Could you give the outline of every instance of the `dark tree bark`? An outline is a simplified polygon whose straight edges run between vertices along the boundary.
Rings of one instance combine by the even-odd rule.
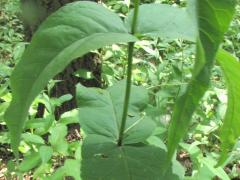
[[[80,82],[84,85],[90,87],[101,87],[101,63],[98,56],[92,53],[89,53],[83,57],[76,60],[71,63],[64,71],[57,75],[54,79],[57,80],[61,80],[61,82],[57,83],[51,92],[50,97],[59,97],[65,94],[73,94],[73,99],[64,103],[62,106],[56,108],[55,115],[56,119],[59,119],[60,115],[65,112],[70,110],[76,108],[75,91],[75,85]],[[71,3],[77,0],[21,0],[22,9],[23,13],[23,19],[25,30],[25,37],[26,41],[30,41],[34,33],[37,29],[41,22],[45,20],[49,15],[67,3]],[[72,74],[80,68],[86,69],[92,72],[95,78],[96,79],[86,80],[77,77]],[[36,117],[42,117],[44,112],[44,106],[40,103]]]

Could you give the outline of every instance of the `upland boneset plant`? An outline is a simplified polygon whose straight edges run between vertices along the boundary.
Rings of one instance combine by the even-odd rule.
[[[128,43],[128,60],[127,81],[121,81],[105,90],[93,88],[87,88],[80,85],[77,86],[77,94],[80,124],[87,136],[84,140],[82,148],[81,179],[176,179],[183,179],[183,172],[175,172],[179,164],[173,158],[179,142],[187,132],[192,116],[199,102],[208,88],[210,82],[211,70],[215,62],[216,56],[219,64],[224,72],[228,88],[228,108],[221,132],[222,154],[218,165],[224,164],[228,151],[232,149],[240,133],[239,127],[240,123],[240,102],[235,100],[240,98],[240,65],[235,58],[225,51],[219,48],[233,16],[236,0],[191,0],[187,9],[173,7],[169,5],[157,4],[139,5],[139,0],[134,0],[135,9],[129,13],[123,22],[117,15],[100,5],[92,2],[75,2],[67,5],[53,14],[43,23],[35,34],[29,46],[26,50],[21,60],[15,68],[11,78],[11,84],[13,99],[5,115],[5,119],[10,132],[12,149],[18,159],[18,148],[21,138],[21,133],[27,118],[29,108],[33,100],[44,88],[50,79],[60,72],[74,59],[83,55],[92,50],[116,43]],[[191,79],[185,92],[176,102],[169,128],[167,151],[163,148],[147,143],[147,139],[151,136],[156,126],[154,122],[143,113],[147,105],[148,99],[147,90],[142,87],[131,85],[132,71],[132,62],[134,43],[146,37],[151,38],[164,38],[170,40],[178,38],[190,41],[196,42],[196,60]]]

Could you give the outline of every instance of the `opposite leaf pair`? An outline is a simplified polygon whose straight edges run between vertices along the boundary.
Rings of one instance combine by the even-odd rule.
[[[22,130],[27,117],[29,107],[34,99],[44,88],[50,79],[60,72],[74,59],[83,55],[88,52],[114,43],[133,42],[139,40],[128,32],[131,24],[132,12],[126,19],[125,25],[122,20],[115,14],[98,4],[90,2],[76,2],[67,5],[59,10],[48,18],[40,27],[34,36],[31,43],[24,53],[22,59],[15,68],[10,79],[12,91],[13,99],[8,109],[5,114],[5,119],[10,131],[12,149],[17,157],[18,155],[18,147]],[[186,11],[181,9],[159,4],[160,5],[144,5],[140,7],[138,20],[137,33],[141,33],[152,36],[159,36],[167,38],[186,37],[194,39],[194,33],[186,31],[194,27],[189,18]],[[163,22],[168,22],[167,26]],[[149,29],[150,26],[155,27]],[[179,19],[181,17],[184,19]]]
[[[29,107],[34,99],[41,91],[50,79],[65,68],[73,59],[83,55],[88,52],[114,43],[125,42],[133,42],[139,40],[129,32],[132,21],[133,12],[129,12],[124,24],[118,16],[100,5],[88,2],[77,2],[68,5],[62,8],[51,16],[43,23],[25,52],[21,60],[16,67],[11,77],[11,83],[13,99],[5,115],[5,119],[10,131],[12,148],[16,156],[18,156],[18,146],[20,141],[20,137],[28,112]],[[177,101],[170,127],[168,139],[169,161],[170,162],[178,144],[182,137],[186,134],[189,123],[197,105],[207,89],[210,82],[211,69],[214,64],[214,59],[224,35],[233,17],[236,1],[232,0],[193,0],[189,10],[195,14],[191,20],[186,11],[182,9],[176,8],[166,5],[156,4],[140,6],[136,34],[140,36],[160,37],[169,39],[178,38],[183,38],[189,40],[197,39],[196,63],[193,71],[193,75],[188,87],[184,95],[180,97]],[[226,157],[226,151],[233,146],[233,142],[227,142],[226,133],[222,136],[224,151]],[[226,125],[222,128],[231,128],[231,140],[236,139],[239,134],[231,125]],[[227,115],[226,123],[237,122],[235,115],[231,116]],[[116,134],[112,132],[111,136],[115,138]],[[230,99],[230,105],[234,101]],[[226,63],[219,64],[226,66]],[[234,114],[239,109],[235,109]],[[233,113],[229,109],[228,113]]]
[[[152,120],[142,113],[146,107],[148,102],[148,96],[147,91],[142,87],[132,86],[132,91],[129,104],[128,115],[122,146],[118,146],[117,142],[119,133],[124,101],[124,92],[126,84],[126,81],[121,81],[106,90],[95,88],[88,88],[78,85],[77,88],[77,96],[79,111],[80,124],[87,136],[83,142],[82,150],[81,177],[84,179],[136,179],[170,179],[175,180],[182,179],[184,174],[183,170],[176,160],[174,160],[172,165],[166,172],[165,165],[167,154],[165,149],[150,144],[146,141],[152,134],[155,128],[155,124]]]

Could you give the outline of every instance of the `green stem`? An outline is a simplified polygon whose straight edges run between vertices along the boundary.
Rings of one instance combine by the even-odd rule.
[[[127,77],[126,88],[125,95],[123,111],[122,115],[122,119],[119,133],[118,146],[121,146],[122,144],[126,123],[128,111],[129,101],[131,92],[131,88],[132,70],[132,62],[133,58],[134,42],[130,42],[129,44],[128,42],[128,60]],[[133,34],[134,35],[136,31],[137,20],[138,14],[139,4],[139,0],[134,0],[134,8],[135,6],[134,12],[132,24],[131,30],[131,34]]]
[[[133,54],[134,44],[135,43],[131,42],[128,47],[128,61],[127,78],[127,82],[125,94],[124,105],[123,109],[122,118],[120,129],[118,142],[118,146],[121,146],[122,144],[123,137],[126,123],[127,116],[129,103],[130,96],[131,90],[131,86],[132,68],[132,58]]]

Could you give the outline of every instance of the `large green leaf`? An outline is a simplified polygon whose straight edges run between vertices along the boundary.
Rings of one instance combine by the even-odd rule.
[[[77,96],[79,111],[79,117],[81,126],[87,134],[95,134],[105,136],[112,140],[112,142],[117,142],[119,133],[121,120],[123,109],[124,95],[123,93],[125,89],[126,81],[120,81],[120,82],[106,90],[95,88],[87,88],[78,84],[77,89]],[[123,142],[123,144],[129,144],[141,142],[147,139],[152,133],[155,127],[155,123],[150,119],[144,115],[140,114],[142,110],[146,107],[148,100],[148,96],[147,91],[142,87],[132,86],[132,90],[129,107],[129,114],[127,120]]]
[[[197,32],[192,20],[191,20],[190,16],[186,10],[182,8],[179,8],[164,4],[147,4],[139,6],[139,14],[137,24],[136,33],[141,35],[153,37],[158,37],[170,39],[182,38],[188,40],[195,41],[196,33]],[[132,22],[133,12],[132,10],[127,17],[125,23],[129,30],[130,30]]]
[[[176,172],[177,167],[176,160],[171,169],[170,167],[164,175],[164,169],[166,157],[166,151],[156,146],[140,144],[136,145],[129,145],[119,146],[115,143],[105,136],[95,135],[89,135],[85,140],[83,146],[82,153],[81,178],[84,180],[113,180],[141,180],[152,179],[156,180],[167,179],[175,180],[183,178],[183,173],[181,170]]]
[[[46,85],[48,81],[65,68],[73,59],[83,55],[91,50],[93,50],[110,44],[122,42],[136,41],[136,38],[128,33],[120,18],[116,15],[102,6],[98,4],[90,2],[75,2],[62,8],[48,18],[41,26],[34,36],[31,43],[24,53],[22,59],[15,68],[11,77],[11,84],[13,99],[5,115],[5,119],[9,128],[10,132],[13,151],[18,155],[18,147],[20,139],[20,135],[26,118],[27,116],[29,107],[34,99]]]
[[[81,178],[87,180],[102,179],[106,180],[115,179],[135,180],[142,179],[160,179],[164,178],[169,179],[179,179],[184,175],[181,167],[175,160],[173,165],[174,171],[170,167],[166,173],[163,171],[166,158],[166,152],[165,148],[161,148],[153,145],[143,144],[152,133],[155,128],[155,125],[153,121],[145,116],[143,112],[147,105],[148,99],[147,91],[142,87],[132,86],[128,115],[122,146],[117,145],[118,138],[123,108],[125,85],[126,87],[126,81],[121,81],[106,90],[95,88],[87,88],[80,85],[77,86],[77,96],[79,111],[80,124],[87,136],[84,140],[82,151]]]
[[[169,129],[168,140],[168,152],[169,160],[172,158],[179,142],[187,132],[190,121],[195,110],[198,104],[205,92],[208,88],[210,81],[211,70],[214,63],[215,56],[220,44],[223,39],[224,33],[226,32],[234,14],[235,2],[234,0],[195,0],[193,8],[196,8],[197,11],[196,20],[198,23],[199,34],[197,42],[197,46],[196,61],[195,66],[193,72],[192,78],[185,93],[177,99]]]
[[[220,161],[219,159],[218,165],[220,165],[224,163],[228,156],[228,152],[231,152],[240,135],[240,80],[240,64],[238,60],[233,56],[227,52],[223,50],[220,50],[217,55],[217,61],[221,67],[223,71],[227,85],[228,93],[228,101],[226,114],[224,120],[223,125],[221,128],[220,134],[220,138],[222,142],[221,147],[222,151]]]

